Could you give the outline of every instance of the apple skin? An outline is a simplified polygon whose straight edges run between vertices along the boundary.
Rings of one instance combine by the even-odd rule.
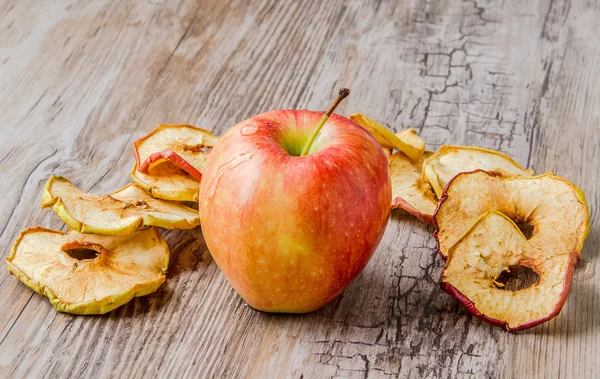
[[[167,160],[173,162],[177,166],[185,171],[189,174],[195,179],[199,181],[202,179],[202,174],[195,167],[190,164],[183,158],[179,155],[173,151],[165,151],[151,154],[147,159],[139,163],[138,170],[142,173],[149,174],[149,169],[151,164],[158,161],[163,160]],[[134,150],[134,155],[138,163],[139,161],[139,155],[137,151],[138,150]]]
[[[339,295],[366,265],[382,238],[390,214],[391,188],[387,159],[381,147],[370,133],[349,119],[332,113],[308,155],[299,157],[287,152],[292,150],[298,155],[324,113],[304,110],[281,110],[264,113],[237,124],[224,135],[209,156],[200,187],[200,215],[204,237],[212,256],[230,283],[251,307],[266,312],[304,313],[319,309]]]

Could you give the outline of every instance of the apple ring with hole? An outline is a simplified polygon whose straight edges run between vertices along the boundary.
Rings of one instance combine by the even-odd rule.
[[[87,233],[107,235],[128,235],[139,229],[155,226],[170,229],[191,229],[199,225],[199,219],[198,212],[179,203],[154,198],[138,185],[130,184],[111,194],[101,196],[87,193],[77,189],[68,179],[58,176],[53,176],[48,179],[43,192],[41,208],[50,207],[67,225],[81,233]]]
[[[534,171],[525,169],[508,156],[498,151],[478,147],[466,146],[453,146],[443,145],[432,155],[427,158],[424,162],[422,170],[422,180],[430,183],[439,199],[440,198],[447,183],[451,179],[461,172],[468,172],[480,169],[500,177],[527,176],[532,176]]]
[[[216,145],[220,137],[214,135],[209,131],[189,125],[176,125],[160,124],[157,128],[146,136],[138,140],[134,144],[134,154],[138,168],[141,173],[148,174],[152,168],[164,163],[166,160],[170,162],[188,173],[197,180],[201,180],[208,154],[208,150]]]
[[[60,312],[91,315],[107,313],[128,302],[134,297],[144,296],[156,291],[164,281],[169,261],[169,249],[164,239],[154,227],[125,236],[105,236],[79,233],[72,230],[65,234],[61,232],[38,227],[25,229],[17,239],[9,256],[5,261],[8,270],[26,285],[35,291],[49,298],[52,305]]]
[[[571,182],[550,173],[532,177],[499,178],[481,170],[462,173],[453,178],[447,185],[434,216],[437,229],[434,234],[438,244],[438,252],[445,259],[448,255],[449,250],[481,215],[490,210],[495,210],[504,214],[509,218],[517,222],[525,222],[534,227],[529,243],[549,253],[560,252],[581,251],[589,229],[589,212],[584,193]]]
[[[134,163],[130,175],[132,181],[140,186],[155,198],[174,201],[189,202],[198,202],[198,194],[199,182],[186,172],[170,162],[166,162],[150,169],[148,174],[141,173],[137,168],[137,164]]]
[[[464,304],[470,314],[494,325],[501,326],[510,331],[525,329],[538,325],[558,315],[567,298],[573,275],[575,266],[579,261],[579,253],[575,250],[555,250],[551,252],[534,246],[524,237],[515,223],[504,214],[492,210],[484,213],[459,239],[448,251],[449,255],[441,276],[441,287]],[[517,290],[506,289],[499,279],[502,273],[516,267],[530,267],[539,277],[538,282],[525,288]]]

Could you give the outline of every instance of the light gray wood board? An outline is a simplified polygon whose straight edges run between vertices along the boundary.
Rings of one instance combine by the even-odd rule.
[[[433,150],[444,143],[477,145],[501,150],[538,172],[552,171],[574,181],[586,192],[592,216],[592,226],[567,304],[558,318],[526,332],[511,334],[466,315],[464,308],[438,287],[442,263],[434,253],[433,229],[395,211],[383,241],[367,268],[339,298],[319,312],[300,316],[267,315],[250,310],[231,289],[209,255],[199,230],[166,233],[173,252],[168,281],[156,294],[139,299],[104,317],[79,317],[56,313],[45,298],[33,293],[5,271],[0,269],[0,376],[13,377],[145,376],[362,377],[592,377],[600,375],[597,257],[600,244],[598,236],[598,170],[600,138],[600,85],[599,4],[587,1],[326,1],[218,1],[57,3],[13,0],[0,3],[0,163],[0,179],[5,194],[0,216],[0,246],[4,258],[19,231],[31,225],[65,228],[55,216],[38,208],[42,186],[51,173],[67,176],[83,189],[105,194],[127,183],[132,161],[131,143],[161,123],[190,123],[221,133],[235,123],[260,112],[280,108],[324,109],[340,86],[349,86],[353,92],[338,111],[343,114],[362,112],[397,130],[413,126]]]

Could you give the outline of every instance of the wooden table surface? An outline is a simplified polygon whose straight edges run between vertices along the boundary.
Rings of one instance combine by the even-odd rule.
[[[108,315],[84,317],[57,313],[46,300],[0,268],[0,377],[253,377],[257,378],[512,377],[562,377],[591,378],[600,376],[600,276],[596,275],[599,254],[600,72],[600,3],[581,0],[426,1],[210,1],[174,0],[69,2],[65,1],[1,0],[0,5],[0,176],[3,199],[0,211],[0,248],[4,259],[20,230],[35,225],[65,230],[63,223],[50,211],[39,209],[41,190],[50,174],[65,175],[82,189],[104,194],[126,185],[133,158],[131,143],[161,123],[189,123],[221,133],[241,120],[264,111],[283,108],[324,109],[341,85],[353,89],[338,113],[362,112],[397,130],[413,126],[434,150],[444,143],[476,145],[501,150],[538,173],[550,171],[574,181],[586,192],[592,216],[591,230],[568,299],[560,316],[541,326],[512,334],[468,316],[463,306],[438,287],[443,262],[435,255],[432,228],[394,211],[385,238],[367,267],[342,295],[320,311],[305,315],[270,315],[251,310],[235,293],[210,257],[200,230],[165,233],[173,254],[167,281],[154,295],[136,299]]]

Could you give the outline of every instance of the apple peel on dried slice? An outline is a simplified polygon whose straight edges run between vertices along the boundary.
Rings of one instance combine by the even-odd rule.
[[[433,153],[425,152],[422,158],[414,162],[401,152],[391,155],[389,162],[389,168],[392,187],[392,208],[400,208],[420,219],[421,221],[432,224],[435,210],[438,203],[429,183],[421,181],[421,168],[424,159]]]
[[[540,324],[556,316],[560,311],[567,297],[571,283],[575,266],[579,260],[579,254],[575,250],[549,252],[532,245],[523,235],[517,226],[510,218],[497,211],[489,211],[481,215],[478,219],[449,250],[449,256],[441,277],[441,287],[463,303],[470,313],[483,320],[511,331],[524,329]],[[514,290],[505,289],[502,283],[497,282],[502,273],[517,267],[530,267],[539,277],[538,282],[522,289]]]
[[[65,234],[61,232],[34,226],[21,232],[5,262],[8,270],[26,285],[35,291],[49,298],[50,302],[58,311],[76,314],[104,314],[130,301],[133,297],[144,296],[156,291],[165,280],[165,275],[169,261],[169,249],[164,239],[154,227],[125,236],[105,236],[79,233],[73,230]]]
[[[214,135],[209,131],[189,125],[176,125],[160,124],[156,129],[146,136],[138,140],[134,144],[134,153],[138,169],[142,173],[148,174],[151,168],[163,163],[169,161],[184,170],[197,180],[201,180],[202,173],[206,164],[208,153],[205,149],[214,147],[220,138]]]
[[[199,182],[192,177],[185,171],[169,162],[166,162],[158,166],[150,169],[149,174],[141,173],[137,168],[137,164],[134,164],[130,174],[132,181],[142,187],[154,197],[159,199],[175,201],[190,202],[198,202]]]
[[[527,177],[500,178],[480,170],[459,174],[449,182],[442,196],[434,217],[437,228],[434,235],[438,243],[438,252],[443,257],[447,257],[449,250],[478,218],[487,211],[494,210],[501,212],[514,221],[527,223],[534,228],[529,243],[545,251],[552,252],[560,252],[581,251],[589,229],[589,210],[583,192],[568,180],[549,174]]]
[[[81,233],[87,233],[107,235],[128,235],[139,229],[155,226],[170,229],[190,229],[199,225],[199,219],[198,212],[181,204],[153,198],[143,189],[135,184],[130,184],[111,194],[102,196],[87,193],[77,189],[68,179],[58,176],[53,176],[48,179],[43,192],[41,208],[50,207],[67,225]]]
[[[505,177],[522,176],[532,176],[534,171],[525,169],[508,156],[498,151],[478,147],[464,146],[456,146],[442,145],[439,150],[424,161],[422,172],[422,180],[427,181],[431,184],[438,198],[441,197],[443,191],[448,181],[461,172],[467,172],[479,169],[489,172],[497,176]]]
[[[391,131],[376,121],[360,113],[350,114],[349,118],[370,132],[384,149],[397,149],[407,155],[412,161],[419,161],[425,150],[425,142],[422,138],[418,137],[414,129],[410,129],[404,130],[395,134]]]

